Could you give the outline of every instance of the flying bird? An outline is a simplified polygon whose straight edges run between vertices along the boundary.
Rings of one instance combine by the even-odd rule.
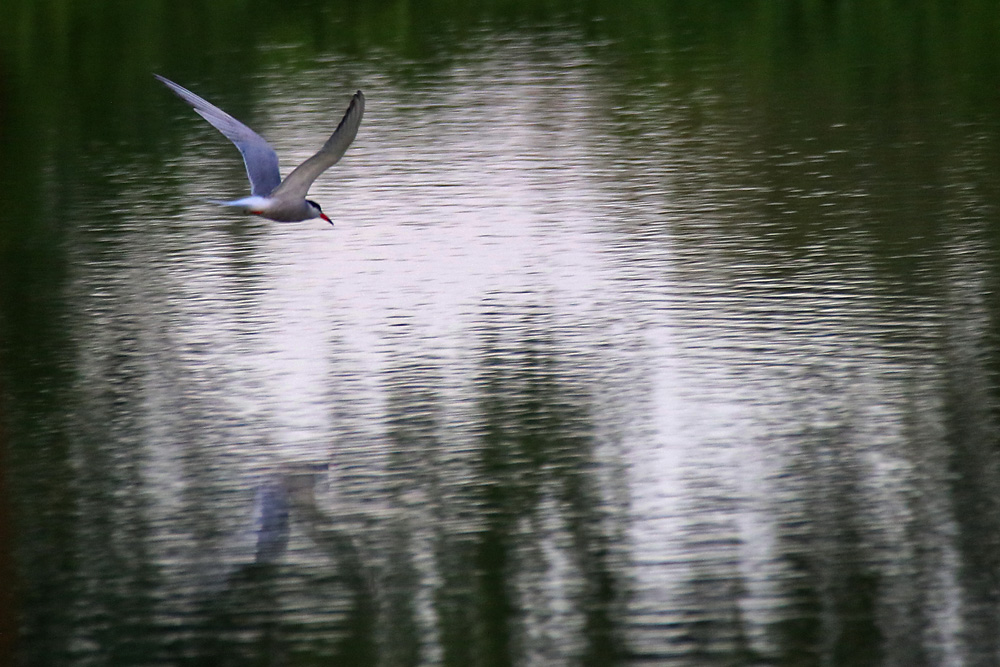
[[[360,90],[355,93],[339,125],[320,150],[297,167],[283,181],[280,175],[277,155],[271,146],[257,133],[227,113],[183,87],[155,73],[156,78],[194,108],[194,110],[231,141],[242,154],[251,186],[251,196],[229,201],[211,201],[214,203],[239,209],[245,212],[281,222],[292,222],[321,218],[333,225],[332,220],[324,214],[319,204],[306,198],[310,186],[323,172],[339,161],[355,138],[364,112],[365,98]]]

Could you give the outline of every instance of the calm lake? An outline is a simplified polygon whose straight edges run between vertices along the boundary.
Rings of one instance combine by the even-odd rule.
[[[154,3],[4,0],[0,11],[0,663],[22,665],[482,665],[799,665],[983,666],[1000,664],[1000,48],[1000,5],[982,0],[912,2],[526,2],[284,2]],[[275,223],[206,204],[250,193],[237,149],[151,76],[172,78],[245,122],[273,143],[285,174],[323,145],[357,88],[367,95],[367,111],[353,147],[309,192],[334,222]]]

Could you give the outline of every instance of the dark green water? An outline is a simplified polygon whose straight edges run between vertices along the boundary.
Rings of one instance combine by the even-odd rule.
[[[0,17],[0,665],[993,665],[1000,661],[1000,457],[997,416],[1000,159],[1000,9],[992,2],[529,2],[245,2],[185,3],[4,1]],[[310,191],[336,223],[275,224],[236,216],[201,202],[246,194],[244,170],[233,147],[152,78],[152,71],[171,77],[245,121],[275,144],[285,174],[326,139],[356,88],[366,91],[368,109],[355,145]]]

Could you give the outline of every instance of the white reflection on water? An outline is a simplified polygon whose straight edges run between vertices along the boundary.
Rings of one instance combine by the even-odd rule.
[[[859,223],[791,250],[773,238],[782,218],[762,215],[737,154],[734,130],[707,122],[713,140],[676,133],[673,113],[638,94],[622,97],[644,113],[617,109],[582,57],[530,49],[515,42],[429,78],[418,95],[370,72],[356,75],[371,102],[358,139],[342,163],[318,181],[311,194],[337,222],[284,225],[237,218],[193,201],[242,191],[236,153],[210,130],[199,132],[169,170],[182,188],[172,200],[150,198],[150,185],[138,176],[122,200],[122,222],[96,216],[75,247],[69,295],[79,353],[74,415],[80,476],[103,474],[102,492],[81,499],[81,554],[127,538],[157,572],[153,624],[196,615],[205,595],[223,582],[233,601],[247,594],[226,555],[232,532],[251,524],[254,493],[286,498],[269,471],[330,462],[329,487],[294,504],[273,536],[255,537],[285,570],[268,605],[312,628],[296,638],[309,642],[347,625],[358,596],[377,596],[379,648],[392,664],[413,649],[424,663],[440,663],[458,628],[491,630],[489,614],[468,601],[498,593],[511,607],[508,648],[526,663],[573,664],[592,647],[601,612],[624,628],[634,655],[682,659],[686,654],[771,656],[835,646],[856,586],[875,620],[886,651],[916,630],[941,665],[962,655],[966,591],[961,590],[942,410],[948,304],[938,292],[918,298],[882,283]],[[272,111],[262,127],[288,167],[321,143],[354,82],[317,99],[316,77],[277,72],[260,86],[261,107]],[[959,278],[984,272],[974,238],[951,246],[952,298],[962,303],[983,287]],[[808,195],[864,217],[855,189]],[[142,518],[147,532],[131,537],[88,524],[96,514],[121,527]],[[99,632],[86,617],[99,602],[84,595],[77,633],[82,644]],[[969,349],[985,326],[972,311],[955,349]],[[496,590],[482,573],[494,552],[504,555]],[[614,589],[597,613],[595,571]],[[794,634],[781,625],[804,617],[821,628]],[[79,574],[92,582],[115,577],[96,563]],[[162,202],[150,223],[149,200]],[[125,499],[109,505],[103,491]]]

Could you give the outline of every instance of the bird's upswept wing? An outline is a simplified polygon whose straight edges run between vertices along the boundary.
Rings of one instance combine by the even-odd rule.
[[[334,132],[319,151],[291,172],[271,195],[275,197],[304,198],[307,194],[310,186],[321,173],[339,161],[356,136],[364,113],[365,101],[364,94],[360,90],[355,93],[343,118]]]
[[[238,148],[243,157],[250,183],[252,195],[269,196],[281,182],[277,155],[266,140],[235,118],[183,87],[155,73],[155,77],[193,107],[195,111],[224,135]]]

